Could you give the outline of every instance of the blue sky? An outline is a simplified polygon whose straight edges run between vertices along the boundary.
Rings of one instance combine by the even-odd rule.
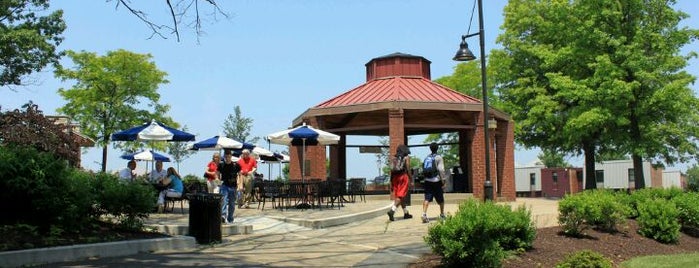
[[[123,8],[115,9],[113,2],[97,1],[52,1],[52,9],[63,9],[68,28],[60,49],[95,52],[102,55],[111,50],[124,49],[139,53],[150,53],[159,69],[168,73],[169,83],[160,87],[161,102],[171,105],[170,116],[182,125],[186,125],[201,140],[220,134],[226,116],[233,113],[234,106],[240,106],[243,116],[254,119],[251,135],[260,137],[289,127],[293,119],[309,108],[360,85],[365,82],[365,64],[373,58],[396,52],[423,56],[432,62],[431,71],[433,79],[451,74],[457,62],[451,60],[458,47],[461,35],[467,33],[473,1],[364,0],[354,1],[307,1],[303,0],[265,1],[246,0],[242,1],[218,1],[224,11],[231,15],[228,19],[220,17],[218,21],[203,21],[205,34],[198,40],[191,29],[183,27],[179,44],[172,35],[168,39],[150,38],[150,29]],[[66,103],[56,92],[58,88],[71,86],[73,82],[60,82],[53,77],[52,70],[46,70],[32,76],[39,84],[19,88],[14,92],[6,88],[0,88],[0,104],[4,110],[17,108],[31,99],[48,115]],[[507,0],[489,0],[484,2],[486,50],[493,49],[503,19],[502,10]],[[348,177],[372,178],[378,175],[375,155],[360,154],[357,149],[348,149]],[[180,173],[201,175],[212,152],[198,152],[181,164]],[[149,1],[142,7],[155,21],[170,24],[163,1]],[[83,153],[83,167],[99,171],[102,150],[94,148]],[[126,162],[118,157],[123,153],[109,147],[108,170],[125,168]],[[517,149],[514,160],[521,165],[534,160],[538,151]],[[699,14],[699,7],[690,0],[678,1],[678,8],[690,14]],[[348,144],[378,144],[378,138],[348,137]],[[693,58],[688,69],[694,76],[699,76],[699,62]],[[683,24],[699,29],[699,19],[693,16]],[[468,40],[471,50],[479,51],[477,36]],[[686,47],[685,51],[699,51],[699,45],[695,42]],[[423,136],[410,138],[409,144],[422,143]],[[477,31],[477,15],[475,13],[470,33]],[[283,146],[271,145],[271,151],[287,150]],[[428,153],[416,149],[413,154],[421,158]],[[582,165],[580,158],[570,158],[572,164]],[[280,170],[274,165],[271,175],[276,176]],[[268,173],[267,166],[261,165],[260,171]],[[139,163],[139,170],[144,171],[144,165]],[[65,59],[64,64],[69,67],[71,62]],[[267,147],[266,142],[262,141],[258,145]],[[202,13],[211,12],[207,6]],[[683,164],[675,169],[686,169]]]

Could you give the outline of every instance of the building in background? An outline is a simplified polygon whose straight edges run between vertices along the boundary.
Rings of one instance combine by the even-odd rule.
[[[515,179],[516,197],[538,197],[542,196],[541,171],[545,166],[538,159],[521,167],[515,167]]]
[[[568,194],[580,192],[584,189],[582,174],[583,174],[582,168],[576,168],[545,168],[541,169],[541,194],[543,197],[560,198]]]

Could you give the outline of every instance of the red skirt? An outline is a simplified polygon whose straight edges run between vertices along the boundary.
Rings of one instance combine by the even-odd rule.
[[[391,179],[392,190],[395,197],[399,198],[403,198],[407,195],[409,186],[409,178],[407,173],[398,173],[396,174],[392,174]]]

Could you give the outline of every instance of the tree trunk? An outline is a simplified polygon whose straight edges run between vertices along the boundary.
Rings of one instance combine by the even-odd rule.
[[[634,172],[635,189],[642,189],[646,187],[645,184],[642,158],[640,155],[634,154],[632,155]]]
[[[594,145],[587,143],[583,144],[583,149],[585,157],[585,170],[586,174],[585,183],[585,189],[596,189],[595,166],[595,152]]]
[[[102,166],[101,164],[102,168],[102,173],[104,173],[106,172],[107,158],[107,152],[108,148],[107,147],[108,145],[104,144],[102,150]]]

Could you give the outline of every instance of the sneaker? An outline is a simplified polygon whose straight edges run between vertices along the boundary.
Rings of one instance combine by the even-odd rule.
[[[410,214],[404,214],[404,218],[403,216],[404,219],[410,219],[414,217]]]
[[[222,216],[221,219],[223,224],[228,224],[229,223],[227,219],[226,218]]]
[[[388,216],[390,221],[394,221],[395,220],[394,217],[395,211],[391,210],[390,209],[387,213]]]
[[[427,215],[422,215],[421,220],[422,218],[422,223],[429,223],[429,217],[428,219]]]
[[[446,220],[446,216],[444,214],[440,214],[439,218],[440,218],[441,221],[445,221]]]

